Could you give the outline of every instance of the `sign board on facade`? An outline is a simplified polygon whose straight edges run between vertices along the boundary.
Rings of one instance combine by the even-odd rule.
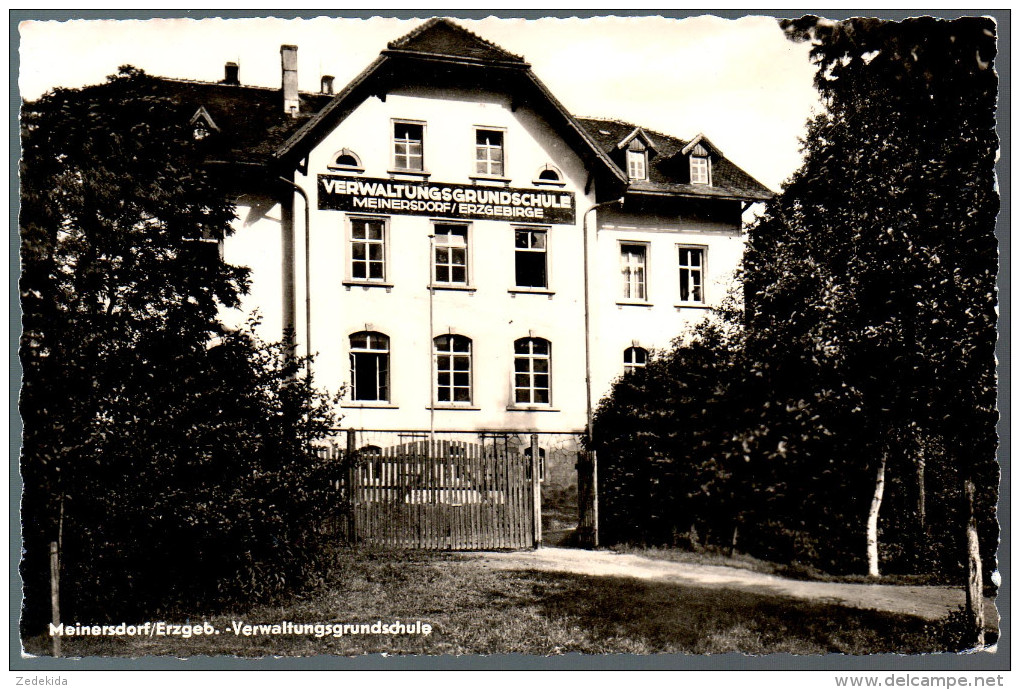
[[[318,208],[354,212],[367,212],[450,217],[464,219],[571,224],[575,223],[575,197],[571,192],[426,182],[320,174],[318,178]]]

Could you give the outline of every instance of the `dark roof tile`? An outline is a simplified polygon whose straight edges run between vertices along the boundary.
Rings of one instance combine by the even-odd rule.
[[[493,61],[525,63],[522,57],[511,53],[447,19],[434,17],[403,37],[389,43],[388,48],[392,50],[398,50],[450,57],[469,58],[486,61]]]
[[[254,162],[263,163],[270,159],[274,151],[310,117],[326,105],[332,97],[324,94],[300,94],[300,109],[297,118],[284,113],[280,89],[158,78],[163,94],[195,109],[204,108],[219,129],[213,151],[228,161]]]
[[[680,153],[689,142],[645,127],[640,127],[651,140],[656,152],[648,167],[649,180],[630,183],[630,189],[636,191],[671,193],[711,197],[731,197],[750,200],[764,200],[772,197],[774,193],[725,157],[721,157],[712,162],[712,186],[689,184],[682,170],[687,161]],[[603,150],[612,155],[617,150],[617,145],[635,130],[635,124],[617,120],[577,117],[577,121],[584,127]]]

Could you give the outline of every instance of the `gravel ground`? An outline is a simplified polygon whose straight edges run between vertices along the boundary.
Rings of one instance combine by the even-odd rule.
[[[732,567],[680,563],[606,551],[590,551],[560,548],[542,548],[535,551],[485,553],[478,556],[486,565],[495,569],[563,572],[596,576],[615,576],[775,594],[824,603],[913,615],[930,620],[938,620],[965,604],[964,589],[939,586],[906,586],[883,584],[828,583],[794,580]],[[999,619],[993,601],[986,599],[986,620],[990,625]]]

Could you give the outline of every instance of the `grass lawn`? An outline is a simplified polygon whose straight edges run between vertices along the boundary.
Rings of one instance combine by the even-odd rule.
[[[730,652],[815,654],[926,653],[948,650],[943,628],[913,617],[814,604],[778,596],[618,578],[490,569],[470,555],[339,551],[328,581],[315,591],[267,606],[239,607],[212,614],[194,613],[171,619],[173,623],[209,621],[221,634],[187,639],[124,637],[63,638],[64,656],[218,655],[265,656],[358,655],[368,653],[425,654],[482,654],[515,653],[549,655],[568,653],[673,653],[706,654]],[[433,627],[432,635],[346,635],[341,637],[234,635],[230,621],[250,623],[373,623],[381,619],[382,623],[423,621]],[[49,638],[39,635],[24,642],[28,653],[48,654]]]

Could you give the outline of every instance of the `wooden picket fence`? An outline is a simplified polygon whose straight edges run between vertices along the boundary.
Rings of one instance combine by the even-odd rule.
[[[488,446],[459,442],[438,440],[413,442],[376,451],[360,450],[349,465],[346,485],[349,490],[352,535],[357,542],[382,546],[444,550],[508,549],[534,548],[540,541],[541,520],[535,518],[540,503],[532,460],[499,444]]]

